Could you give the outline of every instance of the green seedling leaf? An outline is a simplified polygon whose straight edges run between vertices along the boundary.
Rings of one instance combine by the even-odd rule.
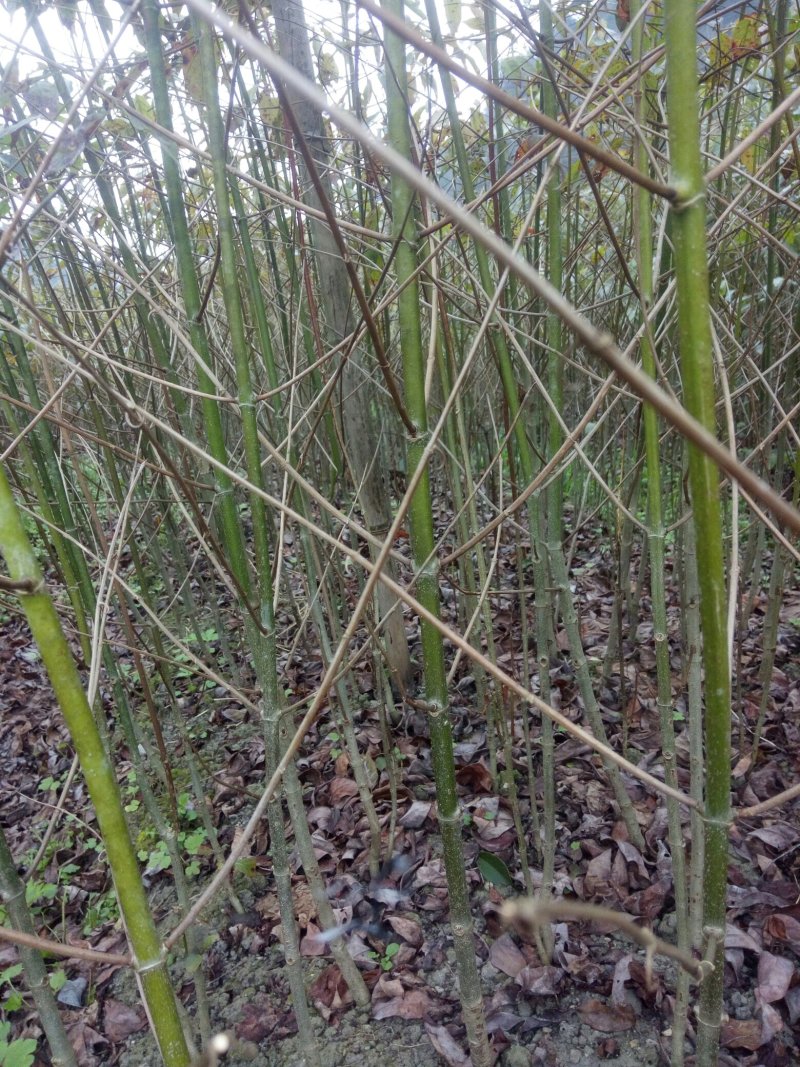
[[[186,836],[184,843],[187,852],[191,855],[196,855],[199,850],[205,842],[206,838],[206,834],[204,829],[199,829]]]
[[[18,977],[22,971],[22,964],[17,964],[11,966],[0,972],[0,984],[4,984],[8,982],[12,982],[14,978]]]
[[[478,855],[478,868],[484,881],[503,888],[510,888],[513,884],[513,879],[505,863],[492,853],[481,851]]]
[[[15,1040],[4,1048],[0,1043],[0,1064],[4,1067],[31,1067],[35,1055],[37,1043],[34,1039],[27,1038]]]
[[[0,1007],[5,1014],[10,1014],[19,1010],[23,1007],[24,1003],[22,994],[15,990],[11,990],[13,991],[1,1002]]]

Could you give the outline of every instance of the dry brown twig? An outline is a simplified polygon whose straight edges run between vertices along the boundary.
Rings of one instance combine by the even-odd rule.
[[[501,910],[501,916],[504,922],[533,930],[556,919],[610,923],[645,949],[647,978],[649,985],[652,969],[652,960],[655,955],[662,955],[674,960],[699,983],[709,973],[712,966],[707,960],[698,960],[676,946],[657,937],[650,928],[638,925],[629,915],[602,906],[575,900],[546,900],[529,897],[522,897],[506,901]]]
[[[68,958],[81,959],[106,965],[112,964],[128,967],[133,965],[132,956],[102,951],[92,950],[80,946],[65,944],[48,939],[0,926],[0,941],[4,941],[34,949],[46,953]]]

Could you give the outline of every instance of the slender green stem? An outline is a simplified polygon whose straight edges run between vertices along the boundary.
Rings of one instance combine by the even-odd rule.
[[[49,983],[49,976],[41,953],[36,949],[20,945],[18,951],[23,967],[26,981],[49,1045],[54,1067],[77,1067],[77,1061]],[[21,933],[35,935],[36,931],[25,897],[25,886],[18,873],[4,834],[0,827],[0,900],[7,912],[9,925]]]
[[[643,412],[647,481],[648,544],[650,561],[650,578],[657,681],[657,699],[666,782],[674,787],[678,787],[677,756],[674,727],[665,576],[665,532],[658,416],[652,407],[645,405]],[[673,878],[678,947],[686,951],[690,948],[685,852],[679,805],[672,797],[666,799]],[[649,315],[653,300],[652,197],[641,187],[636,193],[637,260],[640,298],[644,317]],[[688,977],[685,971],[679,971],[672,1025],[672,1067],[682,1067],[684,1056],[684,1040],[689,991]],[[643,367],[651,377],[656,378],[656,361],[652,341],[652,329],[648,326],[643,334],[641,347]],[[645,103],[647,80],[637,86],[636,115],[639,130],[643,132],[648,114]],[[634,30],[634,58],[641,61],[645,37],[640,19]],[[637,163],[648,170],[647,148],[641,132],[637,145]],[[636,18],[640,6],[638,0],[631,4],[631,15]]]
[[[476,962],[462,834],[462,819],[456,784],[452,731],[442,635],[424,619],[421,624],[424,681],[429,717],[432,761],[447,880],[460,996],[473,1065],[483,1067],[491,1062],[480,983]],[[428,422],[425,389],[425,366],[420,319],[420,297],[417,279],[417,242],[412,188],[401,177],[393,173],[391,182],[394,235],[397,244],[395,261],[398,284],[402,287],[397,306],[404,374],[406,407],[417,431],[407,447],[407,469],[409,476],[416,471],[427,440]],[[429,469],[424,470],[409,505],[412,551],[418,569],[417,594],[421,603],[438,619],[439,595]],[[412,157],[407,111],[408,97],[405,46],[397,36],[387,31],[384,44],[387,59],[386,82],[389,142],[407,159]],[[403,0],[385,0],[383,7],[402,18]]]
[[[32,548],[25,532],[4,470],[0,467],[0,552],[5,557],[11,580],[28,583],[29,592],[21,596],[22,606],[71,735],[97,817],[129,939],[137,962],[137,972],[156,1038],[166,1067],[184,1067],[190,1061],[166,964],[166,960],[149,907],[126,822],[117,782],[82,686],[80,677]]]
[[[705,452],[689,445],[689,472],[697,551],[705,685],[705,717],[704,721],[706,776],[704,826],[704,931],[710,946],[714,971],[701,985],[698,1018],[698,1066],[711,1067],[716,1063],[722,1010],[724,957],[725,904],[730,807],[730,668],[726,626],[726,589],[718,467]],[[685,402],[689,411],[708,431],[715,433],[715,388],[710,323],[703,167],[700,154],[698,87],[696,64],[696,5],[693,0],[665,0],[665,28],[669,133],[672,174],[679,197],[672,212],[681,362]]]

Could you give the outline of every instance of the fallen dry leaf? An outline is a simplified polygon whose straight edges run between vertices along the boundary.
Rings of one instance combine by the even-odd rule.
[[[417,919],[410,916],[399,915],[401,916],[387,916],[386,921],[393,931],[411,946],[418,949],[421,945],[423,940],[423,931],[420,923]]]
[[[357,794],[358,790],[356,782],[350,778],[340,777],[336,777],[331,780],[329,786],[331,799],[334,805],[339,805],[345,800],[351,798]]]
[[[631,1006],[625,1003],[620,1004],[607,1002],[592,998],[582,1003],[578,1009],[583,1023],[598,1031],[605,1033],[616,1033],[628,1030],[634,1026],[636,1019],[635,1011]]]
[[[526,959],[509,934],[505,934],[492,943],[489,952],[489,961],[497,970],[511,977],[515,977],[526,967]]]
[[[315,1006],[326,1021],[336,1012],[339,1012],[351,1004],[353,999],[346,982],[336,964],[330,964],[318,977],[312,985],[309,992]]]
[[[432,807],[432,802],[422,801],[414,801],[409,807],[399,821],[402,826],[408,829],[418,829],[423,825],[430,815]]]
[[[94,1067],[107,1059],[109,1041],[105,1036],[99,1033],[84,1020],[78,1020],[74,1025],[70,1025],[67,1029],[68,1035],[80,1067]]]
[[[306,932],[300,941],[300,952],[303,957],[316,957],[325,955],[328,951],[328,944],[320,939],[320,930],[313,922],[309,921],[307,925]]]
[[[445,1026],[426,1025],[426,1031],[436,1051],[450,1067],[469,1067],[470,1061],[469,1057],[455,1040]]]
[[[800,949],[800,921],[788,914],[778,914],[769,915],[764,923],[763,930],[764,934],[774,940],[788,942],[796,952]]]
[[[559,968],[552,966],[527,966],[516,975],[516,982],[526,993],[542,996],[552,996],[557,994],[563,980],[563,971]]]
[[[482,763],[478,762],[457,768],[456,773],[456,779],[459,785],[466,787],[472,794],[485,793],[491,793],[494,787],[494,781],[488,768]]]
[[[771,1005],[765,1004],[761,1007],[762,1021],[762,1044],[766,1044],[772,1041],[773,1037],[784,1029],[784,1024],[783,1019],[779,1011]]]
[[[122,1042],[132,1034],[141,1030],[145,1027],[146,1021],[143,1014],[128,1005],[110,997],[105,999],[104,1006],[104,1032],[111,1042]]]
[[[242,1011],[242,1016],[236,1026],[236,1033],[239,1039],[253,1041],[258,1043],[271,1035],[276,1027],[278,1019],[277,1013],[266,996],[260,995],[252,1002],[245,1005]]]
[[[595,898],[605,899],[613,895],[610,888],[612,875],[612,849],[607,849],[591,860],[587,866],[584,882],[586,899]]]
[[[758,995],[762,1003],[770,1004],[784,998],[796,972],[796,968],[791,961],[783,957],[776,956],[768,952],[763,952],[759,959],[758,970]]]
[[[599,1059],[606,1059],[618,1056],[620,1049],[619,1042],[614,1038],[606,1038],[598,1043],[595,1050]]]
[[[754,1052],[761,1046],[762,1027],[760,1021],[753,1019],[742,1020],[730,1019],[722,1023],[720,1042],[723,1048],[744,1048]]]
[[[750,933],[742,930],[738,927],[731,923],[726,923],[725,948],[742,948],[757,952],[761,952],[761,946]]]
[[[436,999],[424,988],[403,991],[400,995],[385,1000],[373,1001],[373,1018],[380,1020],[395,1017],[405,1019],[423,1019],[430,1015],[437,1005]]]

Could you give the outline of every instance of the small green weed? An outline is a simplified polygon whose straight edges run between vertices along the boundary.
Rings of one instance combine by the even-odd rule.
[[[329,731],[325,736],[326,740],[332,743],[333,746],[330,751],[330,759],[336,760],[343,750],[339,746],[341,739],[339,732],[334,729]]]
[[[394,965],[394,957],[400,952],[400,944],[391,941],[386,947],[382,956],[377,951],[370,951],[367,955],[371,958],[379,962],[381,969],[386,972],[391,971]]]
[[[200,872],[200,856],[207,842],[207,835],[204,828],[196,824],[197,816],[190,793],[185,792],[178,795],[178,814],[183,827],[178,834],[179,847],[191,858],[185,867],[185,873],[188,878],[196,877]],[[169,869],[171,865],[171,859],[166,843],[160,839],[153,841],[154,833],[150,829],[141,831],[137,839],[138,849],[138,857],[146,866],[147,875],[151,875]]]
[[[11,1027],[9,1022],[0,1022],[0,1066],[5,1067],[29,1067],[33,1063],[37,1045],[36,1039],[28,1038],[21,1038],[9,1040]]]
[[[22,964],[14,964],[0,972],[0,1009],[5,1015],[20,1010],[24,1005],[24,992],[18,988],[15,980],[22,974],[23,969]],[[67,979],[64,969],[60,967],[50,973],[48,977],[49,983],[55,993],[63,986]]]
[[[58,908],[63,914],[70,897],[70,889],[85,864],[58,862],[55,876],[48,875],[55,854],[60,851],[70,852],[74,855],[83,855],[90,866],[93,861],[87,853],[103,854],[104,848],[102,842],[82,821],[71,814],[67,814],[62,832],[52,838],[36,870],[31,872],[25,886],[26,902],[32,913],[48,922],[53,921],[53,909]],[[98,925],[118,920],[118,908],[113,889],[98,893],[88,892],[88,905],[82,928],[84,935],[91,934]],[[45,792],[61,789],[62,781],[47,777],[40,782],[39,789]],[[28,870],[35,857],[35,850],[30,850],[23,861]],[[5,918],[4,909],[0,908],[0,922]]]
[[[0,972],[0,995],[3,999],[0,1007],[4,1013],[11,1013],[19,1010],[23,1005],[24,1001],[23,994],[15,987],[14,980],[23,972],[22,964],[16,964],[9,967]]]

